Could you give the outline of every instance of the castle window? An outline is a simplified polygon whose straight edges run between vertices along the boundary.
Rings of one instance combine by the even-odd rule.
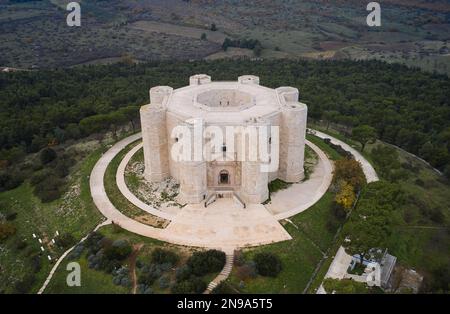
[[[175,137],[175,142],[178,142],[179,141],[178,137]]]
[[[222,152],[226,152],[227,150],[227,149],[226,145],[223,145],[222,148]]]

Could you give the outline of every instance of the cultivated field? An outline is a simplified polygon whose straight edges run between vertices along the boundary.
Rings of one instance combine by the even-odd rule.
[[[377,59],[389,62],[398,62],[436,72],[449,73],[449,46],[450,23],[448,15],[450,7],[447,1],[441,0],[431,2],[392,0],[384,2],[382,6],[382,27],[372,29],[366,25],[366,4],[355,0],[349,0],[344,2],[279,0],[245,1],[238,2],[229,0],[217,2],[202,0],[183,1],[179,0],[137,1],[108,1],[108,6],[102,1],[81,1],[82,11],[82,28],[67,28],[65,4],[70,1],[62,0],[17,3],[1,0],[0,5],[0,37],[2,52],[0,56],[0,66],[27,68],[62,66],[70,66],[81,64],[101,63],[105,60],[120,60],[123,55],[142,61],[169,59],[211,59],[248,56],[241,52],[221,53],[221,45],[226,37],[237,39],[258,39],[263,45],[263,58],[362,59]],[[212,23],[216,25],[217,31],[211,31]],[[201,40],[202,34],[207,37]]]

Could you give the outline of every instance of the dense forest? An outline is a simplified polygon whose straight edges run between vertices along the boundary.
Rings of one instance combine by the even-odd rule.
[[[25,154],[72,139],[78,139],[97,132],[112,130],[125,123],[138,124],[138,107],[148,102],[148,89],[156,85],[168,85],[177,88],[187,84],[189,76],[196,73],[207,73],[215,80],[234,80],[242,74],[254,74],[260,76],[261,84],[271,87],[292,86],[299,88],[301,101],[308,104],[310,120],[322,120],[339,125],[350,132],[353,127],[366,124],[375,127],[379,139],[396,145],[427,160],[435,167],[450,175],[450,81],[448,77],[424,72],[399,65],[391,65],[376,61],[275,61],[224,60],[211,62],[157,62],[142,64],[119,63],[105,66],[88,66],[77,68],[34,71],[23,71],[0,74],[0,160],[3,169],[20,160]]]

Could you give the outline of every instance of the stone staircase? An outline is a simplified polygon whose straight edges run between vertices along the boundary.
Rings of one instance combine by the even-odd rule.
[[[210,282],[204,294],[210,294],[213,290],[215,288],[223,281],[227,279],[231,272],[234,260],[234,251],[230,251],[232,252],[226,252],[226,262],[223,269],[222,270],[215,279]]]

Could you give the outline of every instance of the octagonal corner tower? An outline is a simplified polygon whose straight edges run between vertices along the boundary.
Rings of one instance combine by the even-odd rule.
[[[142,106],[140,111],[142,131],[145,169],[144,174],[147,180],[157,182],[171,176],[180,183],[180,200],[186,203],[200,203],[215,195],[223,197],[234,197],[242,203],[262,203],[269,197],[268,182],[278,178],[287,182],[297,182],[303,179],[304,175],[303,165],[307,115],[307,106],[299,101],[299,93],[296,88],[290,87],[268,88],[260,85],[259,77],[252,75],[241,75],[237,81],[214,82],[207,74],[199,74],[189,77],[189,85],[175,90],[168,86],[158,86],[150,89],[150,104]]]

